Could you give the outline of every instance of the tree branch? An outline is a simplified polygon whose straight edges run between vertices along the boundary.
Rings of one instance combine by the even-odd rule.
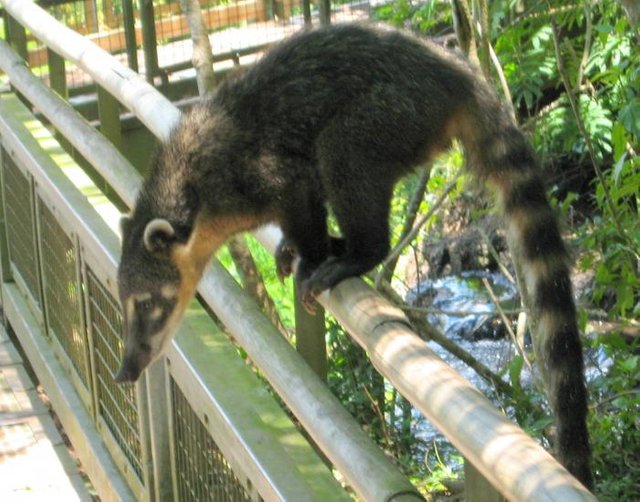
[[[453,180],[446,186],[443,192],[426,214],[422,216],[405,237],[400,240],[382,263],[382,267],[386,268],[393,260],[397,260],[398,257],[404,249],[417,235],[422,227],[440,207],[448,195],[456,186],[459,173],[456,173]],[[382,282],[383,278],[379,273],[375,280],[376,288],[377,290]]]
[[[432,164],[430,164],[423,171],[419,179],[415,190],[409,202],[405,219],[402,230],[399,237],[399,242],[403,241],[411,231],[415,223],[420,205],[423,199],[427,184],[430,177]],[[376,284],[381,280],[390,282],[393,276],[400,255],[398,254],[391,259],[385,261],[380,269],[376,278]]]

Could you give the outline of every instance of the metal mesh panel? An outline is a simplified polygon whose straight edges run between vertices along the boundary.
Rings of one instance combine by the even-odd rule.
[[[87,270],[87,280],[89,311],[89,324],[93,342],[95,369],[97,407],[98,415],[103,418],[114,438],[129,461],[139,479],[143,483],[142,460],[142,450],[135,387],[130,385],[118,385],[112,380],[119,366],[123,351],[122,318],[117,302],[99,282],[91,270]]]
[[[39,287],[36,246],[34,232],[31,187],[30,182],[16,166],[10,157],[3,152],[5,212],[7,236],[10,260],[24,282],[33,299],[39,304]]]
[[[180,502],[191,501],[197,502],[208,501],[222,502],[229,501],[247,501],[252,500],[234,473],[216,444],[209,434],[205,426],[198,417],[173,379],[170,379],[172,402],[174,442],[174,455],[177,483],[176,491]]]
[[[81,381],[88,390],[90,375],[88,360],[88,343],[82,321],[82,306],[77,273],[77,261],[75,248],[72,241],[63,230],[50,210],[39,200],[39,213],[42,269],[43,267],[43,293],[49,331],[56,338],[71,361]]]

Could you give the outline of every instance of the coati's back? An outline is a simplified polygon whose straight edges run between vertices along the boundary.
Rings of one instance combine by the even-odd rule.
[[[428,43],[391,30],[376,30],[348,23],[329,28],[306,31],[291,37],[265,54],[259,62],[239,78],[222,84],[213,97],[215,104],[230,113],[242,128],[254,131],[261,145],[314,159],[317,138],[328,123],[342,119],[360,140],[385,146],[379,153],[397,161],[398,169],[405,171],[422,161],[430,142],[441,151],[443,133],[455,110],[466,107],[465,100],[473,95],[477,80],[466,63],[452,54]]]

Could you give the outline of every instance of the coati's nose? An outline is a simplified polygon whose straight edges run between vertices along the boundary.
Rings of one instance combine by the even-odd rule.
[[[132,383],[136,381],[139,377],[141,372],[138,367],[125,360],[122,364],[119,370],[115,376],[114,381],[119,384],[126,383]]]

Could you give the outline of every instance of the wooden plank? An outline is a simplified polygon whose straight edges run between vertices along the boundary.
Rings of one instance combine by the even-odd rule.
[[[39,397],[17,351],[6,335],[4,328],[0,327],[4,342],[0,344],[0,436],[2,440],[0,444],[0,492],[1,500],[51,500],[90,501],[91,497],[76,465],[63,442],[62,438],[49,413],[48,409]]]

